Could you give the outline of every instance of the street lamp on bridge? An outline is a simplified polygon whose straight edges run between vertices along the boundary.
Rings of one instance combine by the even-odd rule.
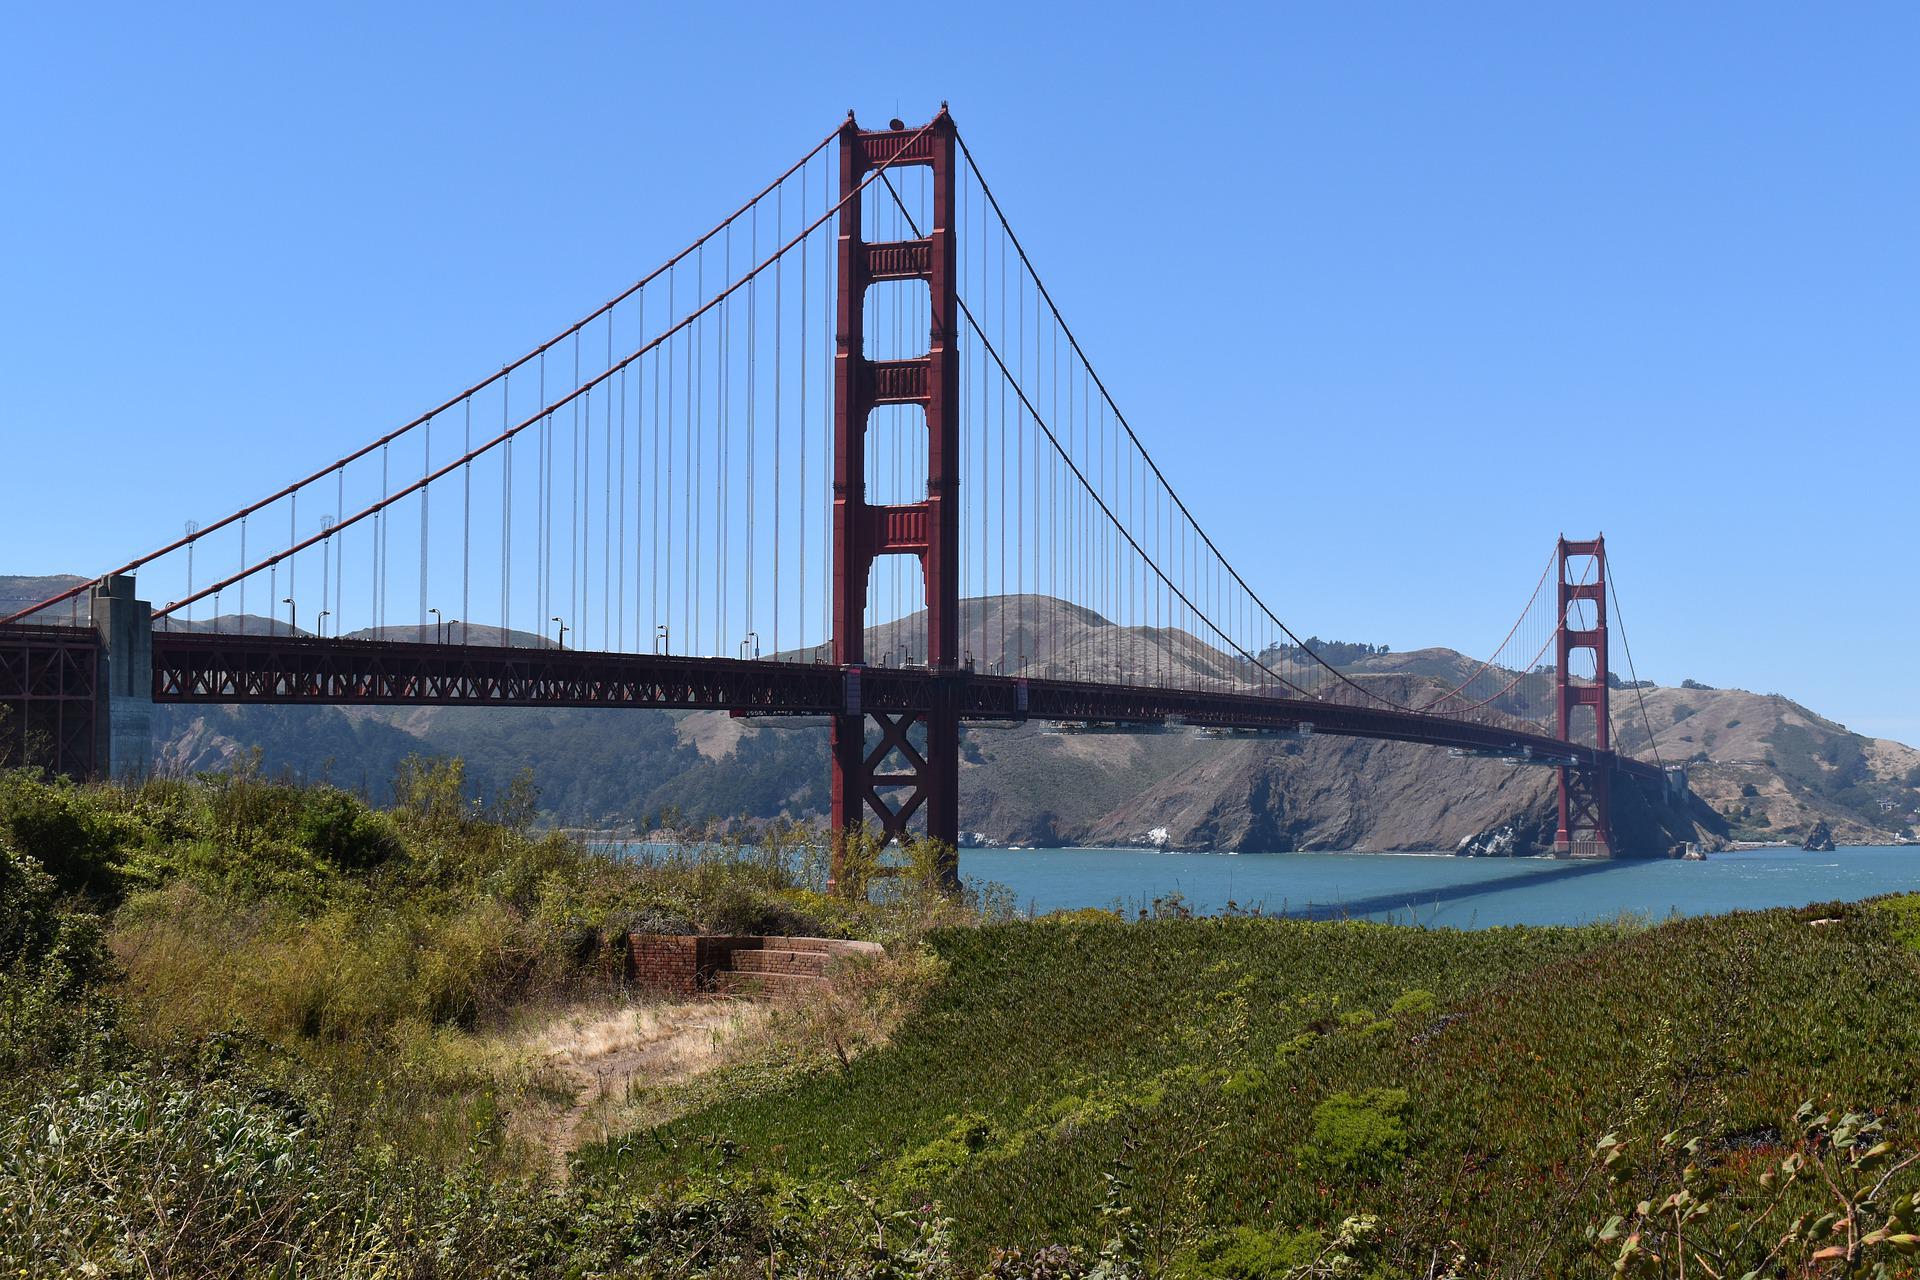
[[[281,603],[289,605],[289,620],[290,634],[297,634],[296,607],[293,597],[282,598]]]
[[[439,609],[430,607],[427,611],[435,617],[436,643],[444,643],[444,620]]]
[[[561,617],[555,616],[549,619],[558,626],[557,638],[557,644],[559,648],[564,649],[564,636],[570,629]]]

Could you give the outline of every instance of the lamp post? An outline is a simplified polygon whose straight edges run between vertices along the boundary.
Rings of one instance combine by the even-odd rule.
[[[555,616],[549,619],[558,626],[557,638],[557,644],[560,649],[565,649],[564,636],[570,629],[561,617]]]
[[[185,522],[184,528],[187,544],[187,593],[190,598],[193,594],[194,570],[194,545],[201,526],[197,520],[190,519]],[[188,621],[191,622],[193,617],[193,606],[188,606]]]
[[[758,659],[760,655],[757,631],[749,631],[741,643],[740,648],[741,658],[744,660],[749,658]]]
[[[655,653],[664,654],[670,651],[670,627],[666,624],[656,624],[655,631]]]
[[[440,610],[430,607],[427,611],[435,617],[436,643],[444,643],[444,620]]]
[[[332,612],[324,609],[319,612],[316,622],[317,634],[324,638],[324,624],[325,620]]]
[[[293,597],[282,598],[281,603],[289,605],[289,620],[290,634],[297,634],[296,607]]]

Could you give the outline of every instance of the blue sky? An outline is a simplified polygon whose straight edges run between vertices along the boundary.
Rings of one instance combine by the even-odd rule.
[[[0,571],[95,573],[361,443],[526,349],[652,266],[794,158],[845,113],[920,120],[946,98],[1056,294],[1132,419],[1221,544],[1295,628],[1341,638],[1490,650],[1529,590],[1553,535],[1606,530],[1640,674],[1785,692],[1862,730],[1920,741],[1920,689],[1908,661],[1920,614],[1910,570],[1920,446],[1920,97],[1911,74],[1920,16],[1911,6],[1632,5],[970,6],[900,18],[804,6],[29,6],[9,14],[0,99],[6,118],[0,264]]]

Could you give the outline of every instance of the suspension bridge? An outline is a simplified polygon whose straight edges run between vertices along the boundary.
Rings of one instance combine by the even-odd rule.
[[[1177,494],[1069,326],[946,108],[926,125],[868,130],[849,119],[708,232],[573,325],[430,410],[269,495],[0,621],[0,752],[91,777],[148,768],[154,703],[560,706],[709,710],[830,720],[832,828],[958,842],[960,726],[974,720],[1032,720],[1128,732],[1183,725],[1203,732],[1386,738],[1549,767],[1559,776],[1558,852],[1611,856],[1617,784],[1670,804],[1685,778],[1614,751],[1607,558],[1603,539],[1560,540],[1495,652],[1445,680],[1348,675],[1280,619]]]

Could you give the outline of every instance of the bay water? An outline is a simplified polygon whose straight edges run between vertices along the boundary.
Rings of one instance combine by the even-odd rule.
[[[1782,848],[1712,854],[1706,861],[1624,860],[1600,862],[1373,853],[1188,853],[1133,849],[963,849],[960,855],[961,876],[972,886],[1003,885],[1019,909],[1041,912],[1086,907],[1117,908],[1131,915],[1156,900],[1176,894],[1197,914],[1237,909],[1300,917],[1368,919],[1467,929],[1520,924],[1580,924],[1630,913],[1654,918],[1856,900],[1887,893],[1920,890],[1920,845],[1889,847],[1850,846],[1825,854]]]

